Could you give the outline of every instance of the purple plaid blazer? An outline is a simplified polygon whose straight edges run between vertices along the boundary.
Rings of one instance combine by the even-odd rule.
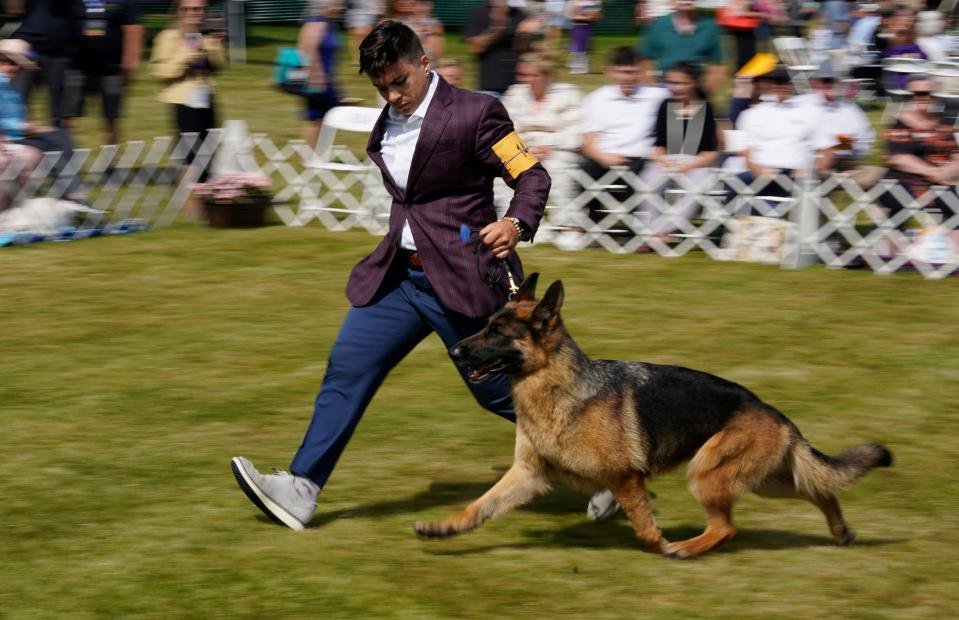
[[[392,198],[388,232],[379,245],[353,268],[346,287],[347,298],[355,306],[364,306],[372,301],[382,285],[400,246],[404,219],[408,219],[424,270],[440,302],[449,309],[473,318],[488,316],[505,304],[508,294],[508,279],[504,273],[492,288],[483,279],[483,274],[495,272],[497,260],[484,245],[479,253],[479,266],[471,244],[461,242],[460,229],[462,223],[477,231],[497,219],[493,201],[493,179],[500,175],[515,192],[506,215],[518,218],[535,233],[543,214],[550,187],[549,175],[539,162],[526,169],[514,178],[492,147],[515,130],[503,105],[496,98],[452,87],[441,77],[423,123],[414,154],[405,192],[396,186],[381,156],[381,145],[387,108],[385,107],[370,137],[367,152],[381,170],[385,186]],[[517,254],[513,251],[507,261],[519,285],[522,278],[522,268]]]

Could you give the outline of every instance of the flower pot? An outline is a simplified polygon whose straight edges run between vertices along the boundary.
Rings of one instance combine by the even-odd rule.
[[[247,203],[231,203],[225,204],[210,202],[204,202],[204,208],[210,226],[214,228],[242,228],[259,227],[264,225],[264,212],[270,205],[270,201],[265,199]]]

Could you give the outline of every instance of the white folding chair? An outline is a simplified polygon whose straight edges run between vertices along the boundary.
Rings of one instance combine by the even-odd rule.
[[[301,211],[313,212],[329,227],[336,229],[353,223],[352,219],[358,217],[378,218],[383,219],[385,212],[388,216],[388,206],[376,166],[362,154],[358,156],[349,148],[337,142],[337,138],[342,136],[342,132],[351,132],[361,134],[366,137],[371,133],[381,113],[381,108],[350,106],[337,106],[328,111],[324,117],[312,159],[307,164],[307,168],[315,171],[321,183],[321,189],[316,198],[301,206]],[[340,225],[336,220],[344,217],[348,220]],[[358,193],[354,187],[358,184],[362,188]]]

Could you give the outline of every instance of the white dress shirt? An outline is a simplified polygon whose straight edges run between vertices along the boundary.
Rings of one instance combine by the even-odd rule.
[[[752,161],[763,167],[796,170],[806,170],[811,168],[817,150],[831,147],[837,143],[835,136],[827,136],[819,127],[822,118],[809,103],[807,99],[794,97],[782,102],[764,101],[744,111],[737,120],[737,129],[742,130],[744,143]]]
[[[425,98],[410,116],[404,116],[390,107],[386,118],[381,145],[381,153],[385,164],[391,176],[401,190],[405,191],[412,161],[424,119],[437,87],[439,78],[434,71]],[[417,250],[408,221],[404,225],[400,244],[402,248],[409,250]]]
[[[862,159],[870,154],[875,141],[876,133],[866,114],[857,104],[847,101],[837,100],[830,102],[816,92],[808,100],[816,109],[820,119],[819,126],[821,137],[820,142],[832,141],[835,145],[840,142],[843,146],[836,149],[836,154],[841,157]],[[840,140],[841,136],[847,139]]]
[[[606,85],[594,91],[585,97],[583,101],[582,123],[583,133],[597,133],[596,148],[603,153],[614,153],[629,157],[647,157],[654,142],[653,132],[659,108],[663,100],[669,97],[669,91],[665,88],[645,86],[638,86],[632,95],[625,96],[618,85]]]

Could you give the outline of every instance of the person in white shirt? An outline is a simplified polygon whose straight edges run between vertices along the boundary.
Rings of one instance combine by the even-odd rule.
[[[816,172],[825,176],[834,171],[846,172],[854,182],[864,189],[872,188],[886,170],[880,166],[865,166],[862,162],[870,153],[875,143],[876,133],[864,111],[855,103],[841,99],[838,93],[836,76],[828,63],[824,63],[810,81],[814,91],[807,95],[805,100],[819,119],[820,143],[834,142],[833,146],[823,152],[823,156],[817,159]]]
[[[757,190],[764,194],[784,196],[790,194],[789,183],[780,179],[784,175],[793,179],[807,174],[823,165],[817,160],[826,156],[825,151],[837,144],[837,140],[819,129],[820,117],[809,104],[808,98],[796,97],[786,68],[779,66],[767,76],[774,84],[772,92],[774,100],[761,102],[741,113],[737,120],[737,129],[741,130],[745,149],[740,153],[744,158],[747,170],[739,175],[739,180],[748,185],[761,178],[767,179]]]
[[[556,225],[570,225],[575,218],[569,211],[568,207],[574,197],[569,171],[576,166],[582,136],[580,126],[581,103],[582,97],[580,92],[573,84],[552,82],[556,65],[542,55],[531,53],[522,56],[517,65],[517,84],[512,85],[506,92],[502,101],[513,121],[515,129],[523,138],[530,150],[543,164],[553,181],[550,193],[550,203],[555,209],[550,212],[550,220]]]
[[[582,116],[583,140],[581,150],[582,156],[580,168],[596,181],[611,169],[621,167],[639,175],[650,155],[654,141],[653,132],[659,108],[663,100],[669,97],[669,90],[659,87],[647,86],[642,83],[643,72],[640,60],[629,46],[622,46],[612,50],[605,73],[610,83],[592,92],[584,98]],[[633,187],[625,183],[625,188],[608,190],[616,200],[623,202],[633,194]],[[596,222],[603,218],[601,202],[593,200],[588,206],[591,219]]]

